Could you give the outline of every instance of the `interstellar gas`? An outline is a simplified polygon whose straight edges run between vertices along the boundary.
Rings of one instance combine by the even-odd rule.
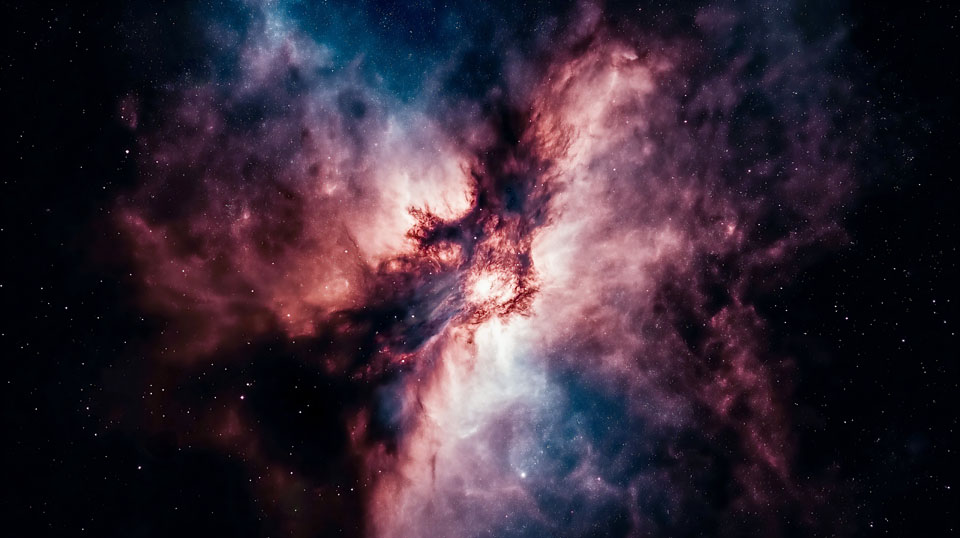
[[[735,14],[721,5],[693,10],[684,27],[644,25],[642,10],[627,17],[600,4],[583,3],[548,18],[522,41],[503,30],[486,46],[502,51],[492,75],[472,79],[470,93],[453,85],[480,69],[458,48],[431,64],[416,95],[399,95],[357,55],[351,58],[280,5],[244,6],[248,20],[242,32],[210,24],[219,47],[232,53],[230,67],[173,83],[135,126],[140,184],[115,206],[120,243],[134,261],[141,307],[164,326],[141,357],[146,366],[143,420],[151,431],[173,432],[179,443],[202,446],[242,461],[265,518],[288,535],[343,534],[382,536],[675,536],[706,529],[713,535],[776,534],[827,526],[830,495],[819,480],[796,472],[791,429],[791,362],[768,345],[768,323],[757,303],[793,278],[806,253],[832,248],[845,239],[840,220],[854,190],[855,120],[848,112],[852,86],[830,70],[832,37],[812,41],[780,25],[782,14],[759,5]]]

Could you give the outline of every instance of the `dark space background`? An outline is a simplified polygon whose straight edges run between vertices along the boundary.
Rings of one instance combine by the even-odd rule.
[[[5,4],[0,84],[4,164],[0,178],[0,299],[3,309],[0,337],[3,453],[0,535],[22,536],[262,536],[265,528],[238,464],[221,454],[179,447],[175,439],[140,434],[133,428],[115,428],[107,403],[129,384],[122,376],[131,351],[157,331],[157,323],[140,313],[132,300],[134,282],[121,256],[111,256],[106,213],[117,194],[136,182],[134,163],[123,156],[133,137],[117,119],[118,103],[128,90],[152,87],[193,69],[193,40],[182,18],[189,7],[171,3],[104,2],[98,5]],[[800,468],[833,465],[838,481],[854,483],[852,525],[857,536],[951,536],[957,533],[956,415],[958,401],[957,342],[957,153],[958,7],[950,2],[857,2],[827,9],[826,2],[808,2],[808,13],[842,18],[871,96],[876,131],[864,166],[877,174],[864,184],[847,217],[853,245],[820,257],[767,308],[766,317],[785,330],[772,336],[774,345],[804,351],[796,360],[796,417]],[[383,39],[402,39],[407,27],[424,24],[418,9],[393,9]],[[407,43],[428,57],[438,43]],[[526,14],[547,8],[525,4],[516,8]],[[158,46],[158,36],[164,36],[160,54],[142,53]],[[419,70],[414,57],[400,69]]]

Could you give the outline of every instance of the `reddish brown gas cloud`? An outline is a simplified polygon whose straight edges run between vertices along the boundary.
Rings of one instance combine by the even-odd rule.
[[[633,537],[684,531],[689,522],[703,516],[721,536],[750,528],[778,535],[783,511],[818,509],[806,496],[818,486],[795,473],[789,412],[791,363],[766,346],[768,326],[754,302],[796,275],[803,255],[835,246],[845,239],[839,219],[853,191],[852,142],[827,103],[850,89],[801,52],[775,58],[758,74],[751,62],[762,44],[729,53],[711,52],[694,40],[644,34],[627,37],[592,4],[581,8],[548,50],[520,59],[482,102],[426,107],[395,100],[348,70],[334,79],[306,79],[307,92],[293,92],[281,82],[288,69],[310,74],[329,61],[323,48],[293,28],[280,40],[253,34],[243,46],[247,63],[234,86],[200,83],[178,90],[159,128],[139,132],[141,186],[119,203],[117,224],[138,270],[141,306],[168,324],[147,358],[171,394],[158,403],[172,418],[153,419],[152,428],[176,431],[184,443],[202,443],[243,459],[279,528],[294,535],[312,535],[355,516],[354,532],[377,536],[578,535],[593,531]],[[327,457],[343,470],[343,478],[275,441],[257,385],[272,382],[253,373],[275,359],[321,380],[304,390],[316,392],[336,446]],[[178,407],[177,388],[222,369],[244,372],[231,380],[202,385],[203,405]],[[703,10],[697,20],[703,41],[718,49],[725,37],[714,24],[717,13]],[[705,483],[721,492],[705,500]]]

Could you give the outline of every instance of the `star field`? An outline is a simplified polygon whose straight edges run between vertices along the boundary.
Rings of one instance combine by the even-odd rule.
[[[947,6],[901,7],[751,2],[352,3],[268,1],[12,9],[18,25],[5,48],[8,168],[4,175],[0,232],[9,260],[0,276],[6,313],[0,337],[9,366],[4,380],[5,524],[15,535],[88,536],[950,536],[955,530],[956,331],[953,115],[956,68],[943,61],[958,17]]]

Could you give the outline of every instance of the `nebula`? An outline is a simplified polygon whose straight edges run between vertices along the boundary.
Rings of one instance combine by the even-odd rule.
[[[289,5],[272,3],[243,5],[243,30],[210,22],[210,50],[230,51],[230,67],[174,81],[151,108],[133,94],[121,105],[137,138],[138,185],[115,203],[119,243],[136,267],[139,306],[164,326],[142,355],[148,392],[138,418],[147,428],[240,460],[269,526],[287,535],[440,536],[722,536],[842,533],[824,479],[797,470],[791,414],[791,358],[769,344],[770,325],[759,305],[797,276],[808,258],[844,243],[844,209],[856,193],[855,155],[863,128],[855,112],[855,87],[833,69],[843,36],[806,37],[786,22],[789,14],[761,3],[685,7],[688,15],[672,19],[598,3],[576,3],[542,16],[532,30],[496,30],[485,44],[498,52],[494,68],[475,58],[476,33],[426,60],[415,92],[401,92],[365,55],[366,40],[354,39],[354,50],[311,26]]]

